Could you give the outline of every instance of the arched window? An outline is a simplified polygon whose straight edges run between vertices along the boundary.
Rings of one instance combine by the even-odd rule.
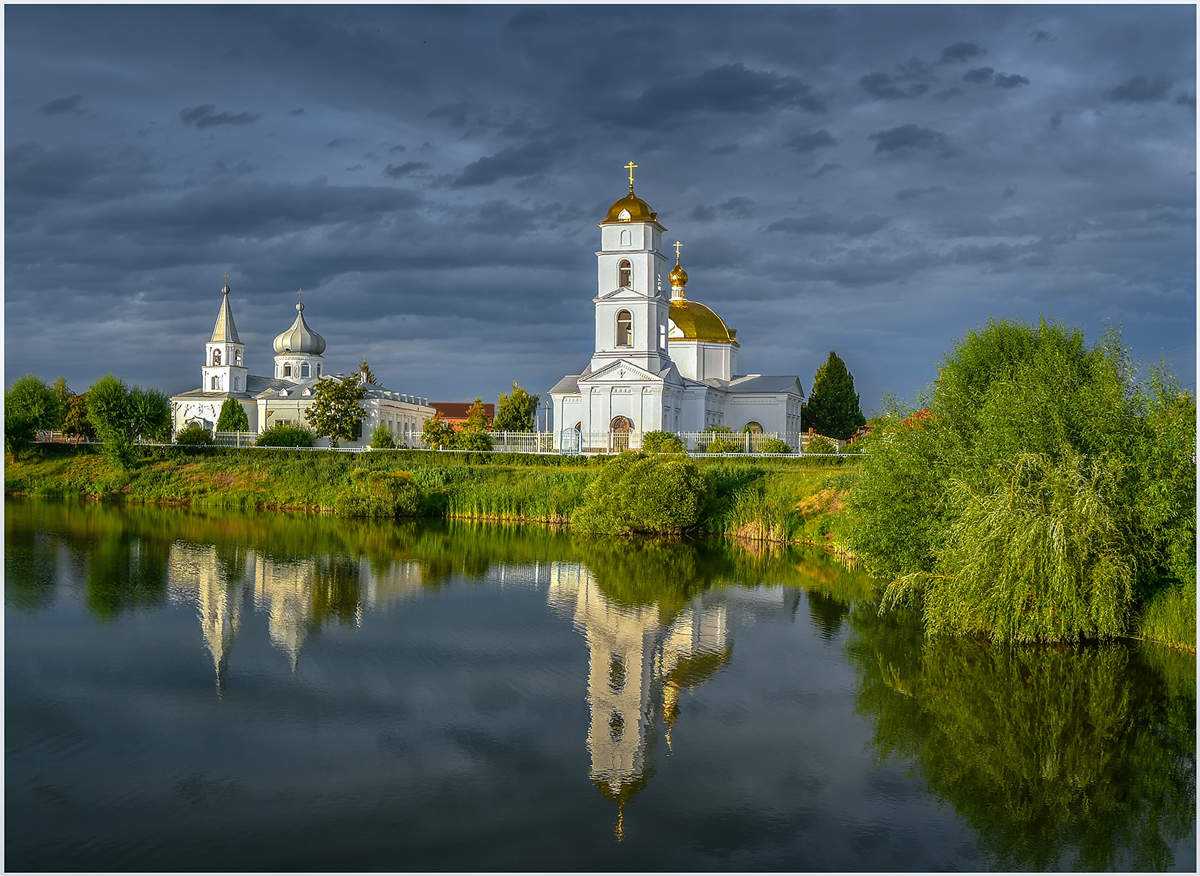
[[[624,658],[622,655],[613,654],[611,657],[609,671],[609,683],[610,691],[614,693],[619,693],[624,689],[626,678],[626,670]]]
[[[220,390],[219,380],[218,376],[215,375],[211,377],[211,390]]]
[[[309,364],[306,362],[301,364],[300,369],[300,376],[303,378],[308,378],[310,375],[310,369]]]
[[[620,235],[619,246],[626,247],[631,245],[631,233],[627,230],[621,230]]]
[[[235,365],[239,365],[240,367],[241,361],[241,352],[238,350],[234,350],[234,361]]]
[[[749,421],[743,429],[743,432],[754,434],[762,434],[763,428],[760,423],[753,421]]]
[[[282,374],[284,377],[288,377],[292,376],[292,368],[291,363],[284,363],[283,368]]]
[[[321,364],[317,362],[316,369],[316,376],[319,377],[321,376]]]
[[[623,258],[618,265],[618,286],[623,288],[632,286],[632,266],[629,260]]]
[[[627,310],[622,310],[618,312],[616,319],[616,347],[632,347],[632,318],[631,313]]]
[[[212,365],[221,365],[221,353],[219,349],[213,349],[212,354]]]
[[[628,417],[619,416],[612,419],[610,423],[611,441],[611,449],[618,452],[622,452],[630,449],[630,434],[633,430],[633,423]]]

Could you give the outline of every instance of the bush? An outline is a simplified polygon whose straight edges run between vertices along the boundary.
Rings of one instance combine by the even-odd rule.
[[[758,446],[758,452],[765,454],[789,454],[793,452],[791,447],[783,440],[778,438],[766,438],[761,441]]]
[[[734,438],[717,437],[709,442],[704,450],[708,453],[739,453],[745,451],[744,443]]]
[[[262,447],[312,447],[316,437],[312,431],[299,426],[288,424],[277,424],[261,432],[256,445]]]
[[[1094,348],[1085,346],[1082,333],[1057,325],[992,322],[967,336],[946,359],[930,394],[921,400],[929,413],[918,417],[897,409],[879,419],[863,443],[866,450],[850,500],[849,546],[869,570],[890,580],[888,603],[910,600],[922,606],[927,633],[981,633],[1004,641],[1055,641],[1121,635],[1130,632],[1140,608],[1168,586],[1186,595],[1195,591],[1195,402],[1160,374],[1148,388],[1138,384],[1127,352],[1112,333]]]
[[[410,474],[404,471],[385,471],[357,469],[351,473],[349,484],[340,491],[334,502],[334,512],[342,516],[357,517],[391,518],[420,516],[424,507],[424,495]]]
[[[814,435],[803,452],[809,453],[830,454],[834,454],[838,453],[838,446],[836,442],[831,439],[818,435]]]
[[[642,452],[653,454],[668,453],[682,453],[686,449],[682,441],[676,435],[665,431],[657,430],[644,433],[642,441]]]
[[[206,445],[211,445],[213,442],[209,430],[197,424],[193,424],[180,431],[175,437],[175,443],[179,445],[187,445],[191,446]]]
[[[216,431],[223,432],[244,432],[249,431],[249,423],[245,408],[235,399],[229,398],[223,403],[216,427]]]
[[[393,449],[396,445],[390,430],[382,422],[374,430],[371,437],[370,443],[371,449]]]
[[[639,532],[665,533],[670,534],[696,529],[705,497],[705,480],[694,462],[687,458],[655,456],[626,452],[608,461],[585,491],[583,503],[572,516],[571,524],[582,530],[617,534]]]
[[[8,409],[6,404],[4,423],[5,448],[16,458],[33,445],[36,435],[36,423],[21,411]]]
[[[454,436],[453,447],[460,450],[471,451],[489,451],[493,449],[493,444],[489,435],[484,430],[473,428],[464,428]]]

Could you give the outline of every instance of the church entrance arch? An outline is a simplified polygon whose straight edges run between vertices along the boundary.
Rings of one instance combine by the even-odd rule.
[[[618,416],[613,418],[610,424],[611,442],[612,450],[619,452],[628,450],[630,446],[630,434],[633,430],[633,423],[628,417]]]

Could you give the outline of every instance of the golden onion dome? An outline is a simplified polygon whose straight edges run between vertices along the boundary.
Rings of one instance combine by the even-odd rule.
[[[689,340],[722,343],[736,343],[736,333],[727,327],[721,317],[708,307],[696,301],[681,298],[677,298],[670,301],[669,318],[684,337],[669,339],[678,341]]]
[[[613,203],[602,222],[657,222],[657,215],[645,201],[635,195],[631,189],[628,195]]]
[[[688,281],[688,274],[677,261],[677,265],[668,273],[669,281],[672,287],[685,287]]]

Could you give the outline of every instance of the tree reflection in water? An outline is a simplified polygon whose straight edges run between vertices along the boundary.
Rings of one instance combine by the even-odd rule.
[[[1091,645],[1051,648],[1008,648],[963,639],[926,641],[916,617],[879,616],[875,604],[855,605],[848,651],[861,679],[856,708],[875,722],[874,743],[880,757],[911,758],[932,791],[950,803],[976,830],[981,846],[999,869],[1165,869],[1173,864],[1171,846],[1191,830],[1195,811],[1195,674],[1188,657],[1156,646]]]

